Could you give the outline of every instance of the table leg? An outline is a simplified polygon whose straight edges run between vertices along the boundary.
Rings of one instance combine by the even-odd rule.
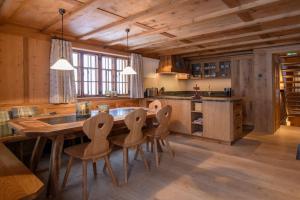
[[[43,153],[45,145],[46,145],[47,139],[46,137],[38,137],[35,144],[31,158],[30,163],[30,168],[32,172],[35,172],[38,166],[38,164]]]
[[[59,176],[61,160],[61,155],[63,147],[64,140],[64,136],[62,134],[51,139],[52,141],[51,158],[50,156],[49,173],[47,190],[47,196],[55,197],[58,194],[59,190]]]

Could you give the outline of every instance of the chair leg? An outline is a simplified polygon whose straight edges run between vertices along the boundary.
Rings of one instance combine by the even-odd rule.
[[[154,139],[150,141],[151,149],[151,153],[153,153],[153,148],[154,142],[153,141]]]
[[[149,151],[149,141],[150,143],[149,138],[147,138],[146,143],[146,149],[148,153]]]
[[[158,142],[156,138],[154,138],[154,150],[156,163],[156,167],[160,166],[159,165],[159,157],[158,150],[158,146],[157,142]]]
[[[116,186],[118,186],[118,181],[113,172],[110,161],[108,156],[106,156],[104,157],[105,161],[105,165],[107,168],[112,179],[113,184]]]
[[[162,145],[165,146],[165,144],[163,139],[160,140]]]
[[[82,181],[83,185],[83,199],[86,200],[88,199],[87,183],[87,161],[82,161],[83,167],[82,165],[83,175],[83,183]]]
[[[97,176],[97,165],[96,161],[94,162],[93,160],[93,171],[95,179]]]
[[[145,167],[147,170],[147,171],[151,171],[150,170],[147,159],[145,157],[144,152],[140,144],[138,147],[142,160],[143,159]]]
[[[62,187],[63,189],[66,185],[68,178],[72,165],[73,161],[73,157],[70,157],[68,162],[66,171],[63,181]]]
[[[139,152],[139,146],[137,146],[136,149],[134,157],[134,160],[137,160]]]
[[[169,142],[167,138],[165,138],[165,141],[169,152],[172,158],[173,157],[174,159],[175,155],[175,154],[171,147]]]
[[[128,182],[128,150],[127,148],[123,148],[123,160],[124,174],[124,178],[126,185]]]
[[[80,139],[81,144],[83,144],[84,143],[83,136],[81,136]]]

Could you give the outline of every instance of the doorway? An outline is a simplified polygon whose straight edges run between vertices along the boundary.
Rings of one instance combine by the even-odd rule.
[[[280,125],[295,126],[300,126],[300,51],[294,51],[292,52],[285,52],[277,54],[273,54],[273,61],[275,76],[274,82],[275,92],[275,125],[278,129]]]

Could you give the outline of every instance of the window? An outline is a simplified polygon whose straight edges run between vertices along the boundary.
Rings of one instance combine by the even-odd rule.
[[[116,91],[118,95],[127,95],[129,92],[128,86],[129,82],[127,76],[121,74],[121,71],[126,67],[128,60],[127,58],[107,55],[89,52],[73,50],[73,64],[76,70],[74,70],[75,76],[76,92],[78,97],[87,96],[101,96],[111,91]]]

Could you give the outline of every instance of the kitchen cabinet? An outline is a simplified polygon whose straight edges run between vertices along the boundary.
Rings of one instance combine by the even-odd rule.
[[[164,104],[172,106],[172,112],[170,124],[169,129],[170,131],[178,133],[182,133],[186,134],[191,135],[191,100],[178,100],[166,99],[164,102]]]
[[[243,136],[242,127],[242,103],[241,99],[235,98],[212,98],[206,97],[208,98],[203,98],[203,137],[213,139],[230,143]]]
[[[204,60],[199,60],[191,61],[190,64],[192,79],[206,79],[225,78],[230,78],[231,76],[231,59],[229,58],[216,58],[212,59]]]

